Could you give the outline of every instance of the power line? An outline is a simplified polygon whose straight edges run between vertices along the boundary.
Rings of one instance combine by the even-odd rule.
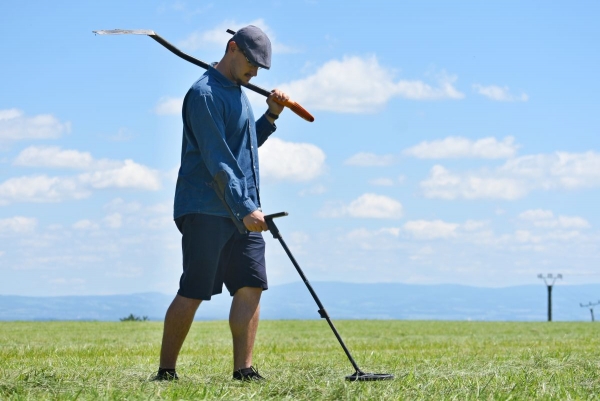
[[[595,321],[594,316],[594,312],[593,307],[599,305],[600,305],[600,301],[599,299],[598,303],[594,303],[590,302],[586,305],[585,305],[581,303],[580,304],[581,307],[589,307],[590,309],[591,317],[591,321],[593,322]]]
[[[550,273],[548,273],[546,277],[542,274],[538,274],[538,279],[543,279],[545,284],[546,284],[548,292],[548,322],[552,322],[552,288],[557,279],[563,279],[562,274],[558,274],[554,276]],[[552,282],[550,283],[549,284],[549,280],[552,279]]]

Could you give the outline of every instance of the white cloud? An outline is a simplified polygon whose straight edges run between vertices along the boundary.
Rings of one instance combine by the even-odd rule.
[[[366,193],[351,202],[347,205],[341,204],[327,204],[320,212],[320,217],[334,218],[347,216],[357,218],[393,219],[398,219],[402,217],[403,213],[403,207],[401,203],[389,197],[370,193]]]
[[[365,250],[379,250],[402,249],[403,254],[413,252],[413,255],[408,257],[412,260],[422,259],[425,255],[420,255],[422,248],[420,244],[422,240],[452,240],[452,243],[469,243],[479,240],[481,236],[492,235],[489,231],[482,231],[488,227],[488,222],[469,220],[462,224],[445,222],[441,220],[420,220],[409,221],[400,227],[386,227],[378,229],[357,228],[352,230],[343,236],[343,240],[351,242],[355,246]],[[419,243],[412,243],[406,239],[419,241]],[[414,250],[416,245],[420,250]]]
[[[158,115],[180,115],[182,111],[183,99],[184,98],[164,97],[159,100],[157,105],[153,111]]]
[[[358,249],[370,251],[379,251],[397,249],[399,246],[398,238],[400,234],[401,229],[397,227],[385,227],[379,229],[371,230],[364,228],[353,229],[340,239],[346,244],[351,244],[352,249]]]
[[[108,227],[113,228],[120,228],[122,225],[123,218],[121,214],[119,213],[113,213],[109,215],[108,215],[104,218],[104,222]]]
[[[31,146],[21,151],[12,164],[22,166],[33,167],[68,168],[89,171],[72,177],[49,177],[45,175],[12,178],[0,184],[0,204],[23,201],[28,202],[57,202],[68,199],[81,199],[87,197],[91,194],[90,188],[100,189],[109,188],[128,188],[154,191],[161,188],[161,174],[157,171],[128,159],[124,161],[105,159],[94,159],[90,153],[73,150],[64,150],[59,147],[53,146],[40,147]]]
[[[87,189],[81,187],[76,179],[72,178],[50,177],[42,175],[11,178],[0,184],[0,205],[16,202],[58,202],[69,199],[82,199],[87,197],[92,193]]]
[[[327,192],[327,188],[323,185],[319,184],[302,190],[299,193],[300,196],[307,196],[320,195],[326,192]]]
[[[460,99],[465,96],[453,86],[457,78],[453,76],[449,76],[442,72],[438,78],[438,87],[433,87],[421,81],[394,80],[392,71],[381,66],[375,56],[364,58],[353,56],[327,62],[312,75],[306,78],[281,85],[280,88],[288,93],[296,101],[312,109],[346,113],[365,113],[374,112],[380,109],[393,97],[399,97],[416,100]]]
[[[30,167],[64,168],[93,171],[108,170],[113,170],[122,168],[128,163],[122,161],[107,159],[94,159],[91,153],[74,150],[65,150],[56,146],[31,146],[21,151],[13,163],[14,165]]]
[[[521,157],[507,161],[499,170],[500,173],[509,174],[533,181],[537,182],[538,186],[544,189],[551,189],[562,188],[566,189],[587,188],[600,186],[600,154],[593,151],[589,151],[584,153],[578,153],[558,152],[551,154],[530,155]]]
[[[15,159],[14,164],[29,167],[71,168],[89,171],[88,172],[69,177],[50,177],[45,174],[10,178],[0,184],[0,205],[16,202],[59,202],[70,199],[82,199],[91,196],[91,189],[120,188],[126,188],[155,191],[161,188],[160,173],[146,166],[136,163],[131,160],[120,161],[105,159],[95,160],[89,152],[82,152],[74,150],[63,150],[58,147],[37,147],[33,146],[25,149]]]
[[[80,220],[73,224],[72,228],[76,230],[95,230],[99,228],[99,226],[95,223],[87,219],[83,219],[85,220]]]
[[[11,109],[0,110],[0,121],[6,121],[14,119],[21,117],[23,114],[22,110],[14,109],[15,108]]]
[[[391,198],[385,196],[368,193],[363,195],[349,204],[347,210],[350,217],[371,218],[396,219],[402,217],[403,209],[401,203]]]
[[[510,102],[519,101],[526,102],[529,98],[526,93],[522,93],[519,95],[514,95],[510,93],[510,89],[506,86],[501,87],[496,85],[485,86],[478,84],[474,84],[473,88],[477,93],[486,97],[491,100],[498,101]]]
[[[462,158],[479,158],[490,159],[511,158],[515,156],[519,145],[514,145],[514,137],[506,137],[501,142],[492,136],[474,141],[463,137],[448,137],[442,140],[430,141],[432,142],[425,141],[403,151],[403,153],[410,156],[425,159]]]
[[[485,221],[471,220],[467,220],[462,227],[462,229],[469,232],[476,231],[480,230],[486,227],[489,224]]]
[[[292,53],[296,51],[292,48],[279,42],[275,34],[263,19],[257,19],[252,21],[243,23],[237,22],[233,20],[227,20],[210,30],[204,31],[196,31],[192,33],[185,39],[178,44],[183,48],[193,50],[210,47],[222,48],[224,54],[227,42],[231,39],[232,35],[227,33],[227,29],[231,29],[235,31],[249,25],[253,25],[259,27],[268,36],[272,46],[272,50],[274,54],[288,53]]]
[[[420,183],[421,188],[425,196],[429,198],[439,198],[449,200],[460,198],[469,199],[479,199],[483,198],[513,200],[520,198],[526,195],[527,189],[525,185],[517,179],[491,176],[487,176],[483,173],[457,174],[453,174],[441,165],[435,165],[431,170],[428,178]]]
[[[161,188],[160,174],[155,170],[143,165],[135,163],[135,162],[127,158],[120,167],[88,173],[81,174],[78,178],[83,183],[99,189],[114,187],[119,188],[129,188],[155,191]]]
[[[401,184],[405,182],[406,178],[404,175],[399,175],[397,178],[393,179],[394,178],[384,177],[374,178],[368,181],[370,185],[379,186],[386,186],[388,187],[397,185]]]
[[[564,246],[570,247],[574,246],[589,247],[597,243],[597,234],[585,235],[576,229],[582,224],[580,220],[568,220],[569,227],[559,227],[560,223],[551,229],[547,227],[523,228],[518,228],[510,234],[495,234],[489,221],[473,220],[469,219],[462,223],[454,223],[436,219],[432,220],[416,219],[407,222],[399,227],[374,229],[361,228],[353,229],[341,238],[344,243],[349,242],[352,249],[373,250],[382,251],[395,249],[402,250],[402,255],[412,260],[431,260],[425,255],[419,255],[420,241],[436,241],[435,250],[446,249],[442,253],[436,252],[439,256],[453,251],[449,247],[456,248],[464,246],[470,249],[476,249],[480,250],[485,246],[491,253],[502,252],[539,252],[551,250],[561,254],[564,250]],[[487,265],[487,260],[482,262]]]
[[[392,186],[396,183],[395,182],[393,179],[387,178],[381,177],[383,178],[377,178],[369,181],[369,182],[371,185],[380,186]]]
[[[20,216],[15,216],[15,217],[3,219],[0,219],[0,235],[5,234],[20,234],[33,232],[37,226],[37,219]]]
[[[392,155],[379,155],[372,153],[365,152],[361,152],[354,155],[347,159],[344,164],[348,165],[359,166],[388,166],[394,164],[396,157]]]
[[[64,278],[60,277],[62,278],[57,278],[48,280],[48,283],[55,285],[68,285],[71,287],[75,285],[79,286],[87,282],[86,281],[86,280],[79,278]]]
[[[453,173],[440,165],[436,165],[431,169],[429,177],[420,183],[421,188],[425,196],[430,198],[453,199],[480,199],[484,198],[495,199],[515,200],[523,197],[533,190],[549,190],[564,189],[571,190],[583,188],[595,188],[600,186],[600,154],[591,151],[584,153],[577,153],[557,152],[553,154],[532,155],[515,158],[507,161],[501,166],[493,170],[483,169],[479,171],[460,173]]]
[[[104,206],[107,211],[113,212],[117,212],[126,214],[130,214],[138,212],[142,209],[142,205],[138,202],[132,202],[126,203],[123,199],[119,198],[115,198]]]
[[[31,117],[26,116],[22,110],[15,109],[0,110],[0,141],[12,141],[34,139],[45,139],[58,138],[64,133],[70,132],[71,126],[70,122],[61,122],[55,117],[49,114],[42,114]]]
[[[533,221],[540,220],[550,219],[554,217],[553,211],[538,209],[533,210],[533,209],[521,213],[518,217],[523,220]]]
[[[413,221],[409,221],[402,226],[403,230],[411,234],[414,238],[421,239],[429,239],[448,238],[457,236],[456,231],[460,224],[449,223],[439,220],[428,221],[426,220],[415,220]]]
[[[277,138],[269,138],[259,149],[261,176],[266,179],[298,181],[309,181],[316,178],[324,172],[326,155],[320,148],[312,144],[287,142]]]
[[[583,218],[576,216],[559,216],[555,218],[554,214],[551,210],[533,209],[521,213],[518,217],[522,220],[532,223],[535,227],[544,228],[573,229],[584,229],[590,227],[590,223]]]
[[[53,167],[79,169],[86,169],[92,166],[94,160],[89,152],[82,152],[75,150],[62,150],[60,147],[52,146],[43,147],[31,146],[21,151],[18,155],[13,164],[18,166],[39,167]]]
[[[107,214],[99,221],[89,221],[89,224],[84,221],[79,228],[82,229],[93,229],[111,236],[116,236],[123,235],[121,232],[113,231],[124,227],[128,228],[135,227],[145,232],[160,232],[166,229],[174,229],[173,218],[173,205],[172,201],[167,201],[149,205],[144,205],[138,202],[126,202],[120,198],[116,198],[103,206]],[[138,243],[139,238],[131,238],[131,241]],[[110,233],[104,229],[111,229]]]
[[[383,228],[375,230],[368,230],[364,228],[355,229],[349,232],[345,237],[351,240],[360,240],[371,239],[382,235],[385,236],[399,237],[400,232],[400,228],[393,227],[389,228]]]
[[[591,226],[589,222],[583,218],[575,216],[559,216],[555,226],[562,228],[577,228],[581,229],[584,228],[588,228]]]
[[[254,115],[256,119],[260,118],[264,113],[267,109],[266,97],[255,92],[251,91],[247,89],[243,89],[251,105]],[[292,111],[286,108],[284,108],[283,112],[292,113]]]

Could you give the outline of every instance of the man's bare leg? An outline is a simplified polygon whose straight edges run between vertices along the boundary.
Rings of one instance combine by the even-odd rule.
[[[167,311],[165,318],[160,358],[160,367],[167,369],[175,369],[178,356],[186,337],[193,322],[195,314],[202,300],[188,298],[176,295]]]
[[[252,360],[253,348],[259,320],[260,305],[259,304],[262,291],[262,288],[244,287],[235,292],[233,299],[230,312],[229,321],[233,342],[234,371],[244,368],[249,368],[252,364]]]

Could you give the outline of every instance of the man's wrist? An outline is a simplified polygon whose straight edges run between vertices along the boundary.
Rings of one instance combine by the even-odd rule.
[[[266,115],[274,120],[278,119],[279,118],[279,114],[273,113],[271,111],[267,110]]]

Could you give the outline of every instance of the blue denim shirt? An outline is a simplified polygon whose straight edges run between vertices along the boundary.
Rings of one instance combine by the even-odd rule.
[[[239,85],[231,81],[212,67],[194,83],[185,96],[182,112],[183,122],[183,135],[181,161],[176,187],[174,206],[174,218],[191,213],[200,213],[219,216],[230,217],[229,213],[213,188],[213,179],[217,173],[225,172],[227,179],[224,198],[232,213],[240,220],[252,212],[260,208],[258,149],[275,130],[276,126],[270,123],[264,115],[255,122],[251,106],[245,94]]]

